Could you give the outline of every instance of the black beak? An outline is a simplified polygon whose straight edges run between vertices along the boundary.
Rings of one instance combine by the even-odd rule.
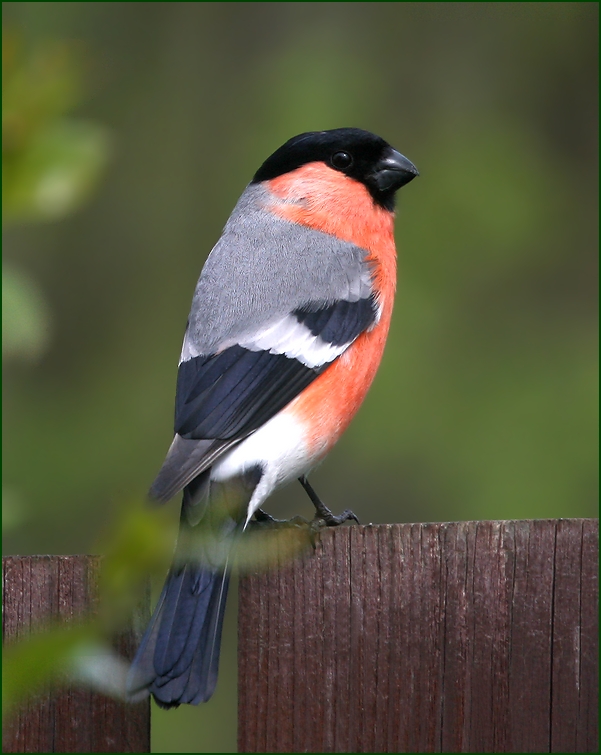
[[[395,191],[408,183],[420,174],[417,169],[407,158],[397,151],[391,148],[389,152],[377,163],[374,178],[374,182],[380,191]]]

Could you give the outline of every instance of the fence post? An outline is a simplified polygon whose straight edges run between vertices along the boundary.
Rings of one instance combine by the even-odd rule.
[[[315,551],[277,571],[250,574],[241,579],[239,602],[239,752],[598,752],[598,519],[546,520],[354,526],[324,532]]]
[[[12,715],[3,732],[3,752],[59,752],[150,753],[150,700],[131,706],[82,687],[61,688],[33,697]],[[97,599],[96,581],[100,559],[94,556],[79,555],[75,556],[11,556],[3,558],[3,643],[24,636],[38,621],[55,618],[66,620],[95,610]],[[125,657],[131,658],[139,640],[133,630],[116,638],[115,647]]]

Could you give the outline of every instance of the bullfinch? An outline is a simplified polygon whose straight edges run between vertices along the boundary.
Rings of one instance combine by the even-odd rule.
[[[300,134],[286,142],[264,162],[242,194],[206,262],[195,289],[179,362],[175,407],[175,436],[149,495],[161,503],[183,491],[180,542],[199,524],[216,518],[223,536],[243,531],[274,489],[299,478],[326,524],[333,525],[353,516],[349,511],[337,518],[321,503],[305,477],[309,470],[321,461],[342,434],[361,405],[379,366],[390,324],[396,284],[396,253],[393,233],[395,192],[419,174],[412,163],[378,136],[355,127]],[[210,698],[216,686],[222,627],[229,571],[200,540],[194,559],[176,559],[131,667],[128,682],[129,700],[136,701],[151,693],[161,707],[169,708],[184,703],[198,704]],[[230,492],[236,505],[223,508]]]

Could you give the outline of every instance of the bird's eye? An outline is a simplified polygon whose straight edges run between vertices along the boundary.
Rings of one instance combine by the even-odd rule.
[[[352,156],[348,152],[340,151],[333,154],[331,158],[331,163],[336,169],[340,170],[344,170],[349,168],[353,164],[353,160]]]

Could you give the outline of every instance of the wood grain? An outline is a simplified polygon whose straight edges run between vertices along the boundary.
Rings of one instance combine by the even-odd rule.
[[[129,705],[81,687],[63,688],[42,693],[19,708],[3,730],[3,752],[69,753],[74,752],[150,752],[150,701]],[[96,583],[100,559],[93,556],[11,556],[3,558],[3,642],[9,642],[24,636],[41,621],[57,618],[66,621],[95,610],[97,603]],[[140,638],[133,630],[115,638],[115,648],[126,658],[132,658]]]
[[[241,580],[239,607],[239,752],[598,752],[598,520],[566,519],[364,526],[345,527],[323,533],[315,551],[274,571],[247,575]]]

